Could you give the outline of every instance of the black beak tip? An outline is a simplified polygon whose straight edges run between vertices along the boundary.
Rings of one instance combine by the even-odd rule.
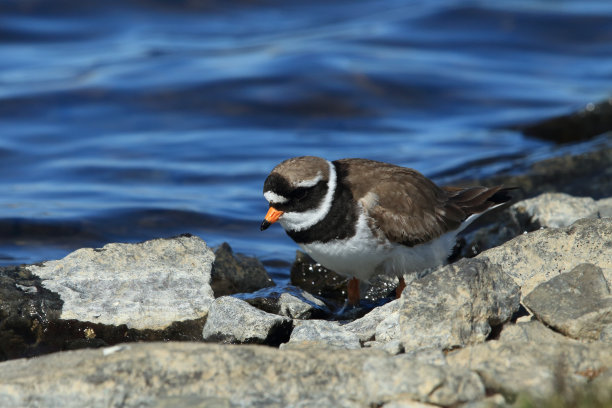
[[[264,220],[261,225],[260,227],[260,231],[263,231],[267,229],[271,224],[271,223],[266,220]]]

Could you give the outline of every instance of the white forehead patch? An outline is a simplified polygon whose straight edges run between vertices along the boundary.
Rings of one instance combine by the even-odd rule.
[[[296,184],[295,187],[302,187],[307,188],[315,186],[322,178],[322,175],[320,171],[319,171],[314,179],[304,180]]]
[[[276,203],[281,204],[287,202],[288,200],[286,197],[282,196],[271,191],[266,191],[264,194],[265,199],[270,203]]]

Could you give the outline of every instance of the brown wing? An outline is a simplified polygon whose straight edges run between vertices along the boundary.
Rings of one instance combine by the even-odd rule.
[[[480,187],[465,189],[451,188],[440,188],[427,178],[415,170],[363,159],[345,159],[337,161],[344,172],[343,176],[352,192],[355,199],[361,202],[377,226],[387,237],[390,241],[412,246],[434,239],[449,231],[456,230],[468,216],[484,211],[497,203],[493,198],[503,189],[499,187],[490,188]],[[508,199],[504,196],[505,200],[499,199],[501,203]]]

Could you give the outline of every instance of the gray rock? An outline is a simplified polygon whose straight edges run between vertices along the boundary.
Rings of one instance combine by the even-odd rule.
[[[344,329],[356,334],[362,342],[370,341],[374,339],[376,335],[377,328],[382,321],[390,315],[398,312],[400,304],[399,298],[395,300],[375,308],[364,316],[344,325]]]
[[[405,289],[402,295],[399,316],[401,339],[406,350],[434,347],[451,348],[484,341],[491,332],[491,327],[500,325],[507,321],[519,307],[520,290],[517,285],[496,266],[477,259],[464,259],[454,264],[448,265],[421,279],[415,281]]]
[[[169,239],[158,239],[136,244],[109,244],[100,249],[80,249],[60,260],[44,262],[41,266],[33,265],[26,268],[34,275],[40,277],[44,288],[59,295],[63,303],[60,318],[64,320],[72,319],[117,326],[124,324],[129,328],[142,329],[163,329],[174,322],[205,317],[214,296],[210,284],[210,271],[214,256],[203,240],[194,236],[181,236]]]
[[[599,340],[601,341],[608,342],[612,343],[612,324],[607,324],[609,325],[604,326],[601,331]]]
[[[317,346],[329,348],[350,349],[360,349],[361,347],[359,339],[357,335],[345,329],[338,323],[333,321],[319,320],[307,320],[297,323],[292,333],[288,343],[281,346],[282,348],[291,347],[297,345],[301,347],[305,345],[312,346]]]
[[[607,283],[600,268],[590,264],[582,264],[577,266],[571,271],[557,276],[539,285],[528,295],[524,298],[523,303],[541,321],[568,336],[578,339],[599,340],[603,327],[612,324],[612,297]]]
[[[506,395],[515,395],[519,393],[527,393],[537,398],[545,398],[583,387],[594,373],[601,372],[612,364],[612,344],[597,342],[592,343],[570,342],[560,342],[542,343],[518,341],[490,341],[485,343],[473,345],[449,353],[446,357],[448,364],[453,367],[477,371],[489,392],[497,392]]]
[[[590,197],[576,197],[562,193],[545,193],[535,197],[520,201],[503,210],[493,214],[486,214],[476,222],[479,223],[460,235],[464,243],[459,254],[464,257],[473,257],[488,249],[499,246],[521,234],[534,231],[544,227],[551,228],[567,227],[576,221],[583,218],[597,218],[612,217],[612,198],[596,200]]]
[[[34,359],[11,360],[0,364],[0,406],[75,407],[102,407],[185,406],[198,407],[200,400],[205,406],[228,407],[246,406],[253,407],[303,407],[305,401],[324,404],[345,401],[337,406],[356,407],[368,407],[408,399],[428,403],[451,405],[485,396],[481,381],[475,373],[461,369],[428,365],[423,363],[394,358],[385,353],[374,350],[328,350],[322,349],[278,350],[269,347],[167,342],[163,343],[137,343],[99,350],[83,350],[53,354]]]
[[[581,263],[591,263],[600,267],[609,285],[612,281],[612,219],[608,218],[600,219],[583,219],[576,222],[569,227],[543,229],[519,236],[499,247],[489,249],[476,257],[492,264],[499,265],[503,272],[511,276],[521,288],[522,296],[526,296],[539,284],[546,281],[564,272],[568,272]]]
[[[228,296],[215,299],[210,308],[208,317],[202,332],[203,340],[212,342],[233,343],[245,343],[266,344],[276,346],[288,340],[292,326],[292,321],[288,318],[264,312],[250,305],[246,301]]]
[[[224,243],[215,250],[215,259],[211,274],[211,284],[215,297],[224,296],[239,293],[249,293],[266,287],[270,287],[275,285],[262,264],[257,258],[249,257],[239,254],[234,254],[229,244]]]
[[[511,211],[518,213],[526,213],[529,218],[529,222],[544,227],[551,227],[553,228],[566,227],[578,220],[584,218],[599,218],[599,205],[592,197],[574,197],[567,194],[559,193],[545,193],[533,198],[521,201],[511,206]]]
[[[514,342],[518,341],[536,343],[571,342],[575,340],[566,337],[550,329],[540,322],[541,321],[533,320],[528,322],[512,324],[508,324],[504,326],[499,338],[500,341],[509,342]]]
[[[396,340],[391,340],[386,342],[382,342],[374,340],[375,341],[369,341],[364,343],[364,347],[369,347],[374,349],[383,350],[388,353],[392,355],[396,355],[405,352],[402,342],[398,339],[394,339]]]
[[[397,394],[410,399],[442,405],[449,405],[483,398],[486,390],[478,375],[471,371],[463,369],[453,369],[406,359],[399,355],[386,360],[370,358],[364,365],[365,376],[364,381],[368,393],[376,400],[383,402],[392,401]]]
[[[308,319],[313,317],[326,307],[325,303],[306,292],[302,292],[300,298],[289,293],[282,293],[278,299],[279,315],[295,319]]]

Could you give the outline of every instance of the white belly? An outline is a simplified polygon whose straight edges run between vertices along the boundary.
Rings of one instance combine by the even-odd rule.
[[[445,263],[455,243],[456,232],[450,232],[431,242],[411,247],[383,241],[373,235],[367,223],[365,214],[361,214],[358,221],[355,235],[351,238],[324,243],[314,242],[307,244],[300,244],[303,250],[319,263],[327,268],[347,277],[354,277],[367,282],[372,277],[379,274],[384,274],[392,276],[399,276],[405,273],[415,272]]]

